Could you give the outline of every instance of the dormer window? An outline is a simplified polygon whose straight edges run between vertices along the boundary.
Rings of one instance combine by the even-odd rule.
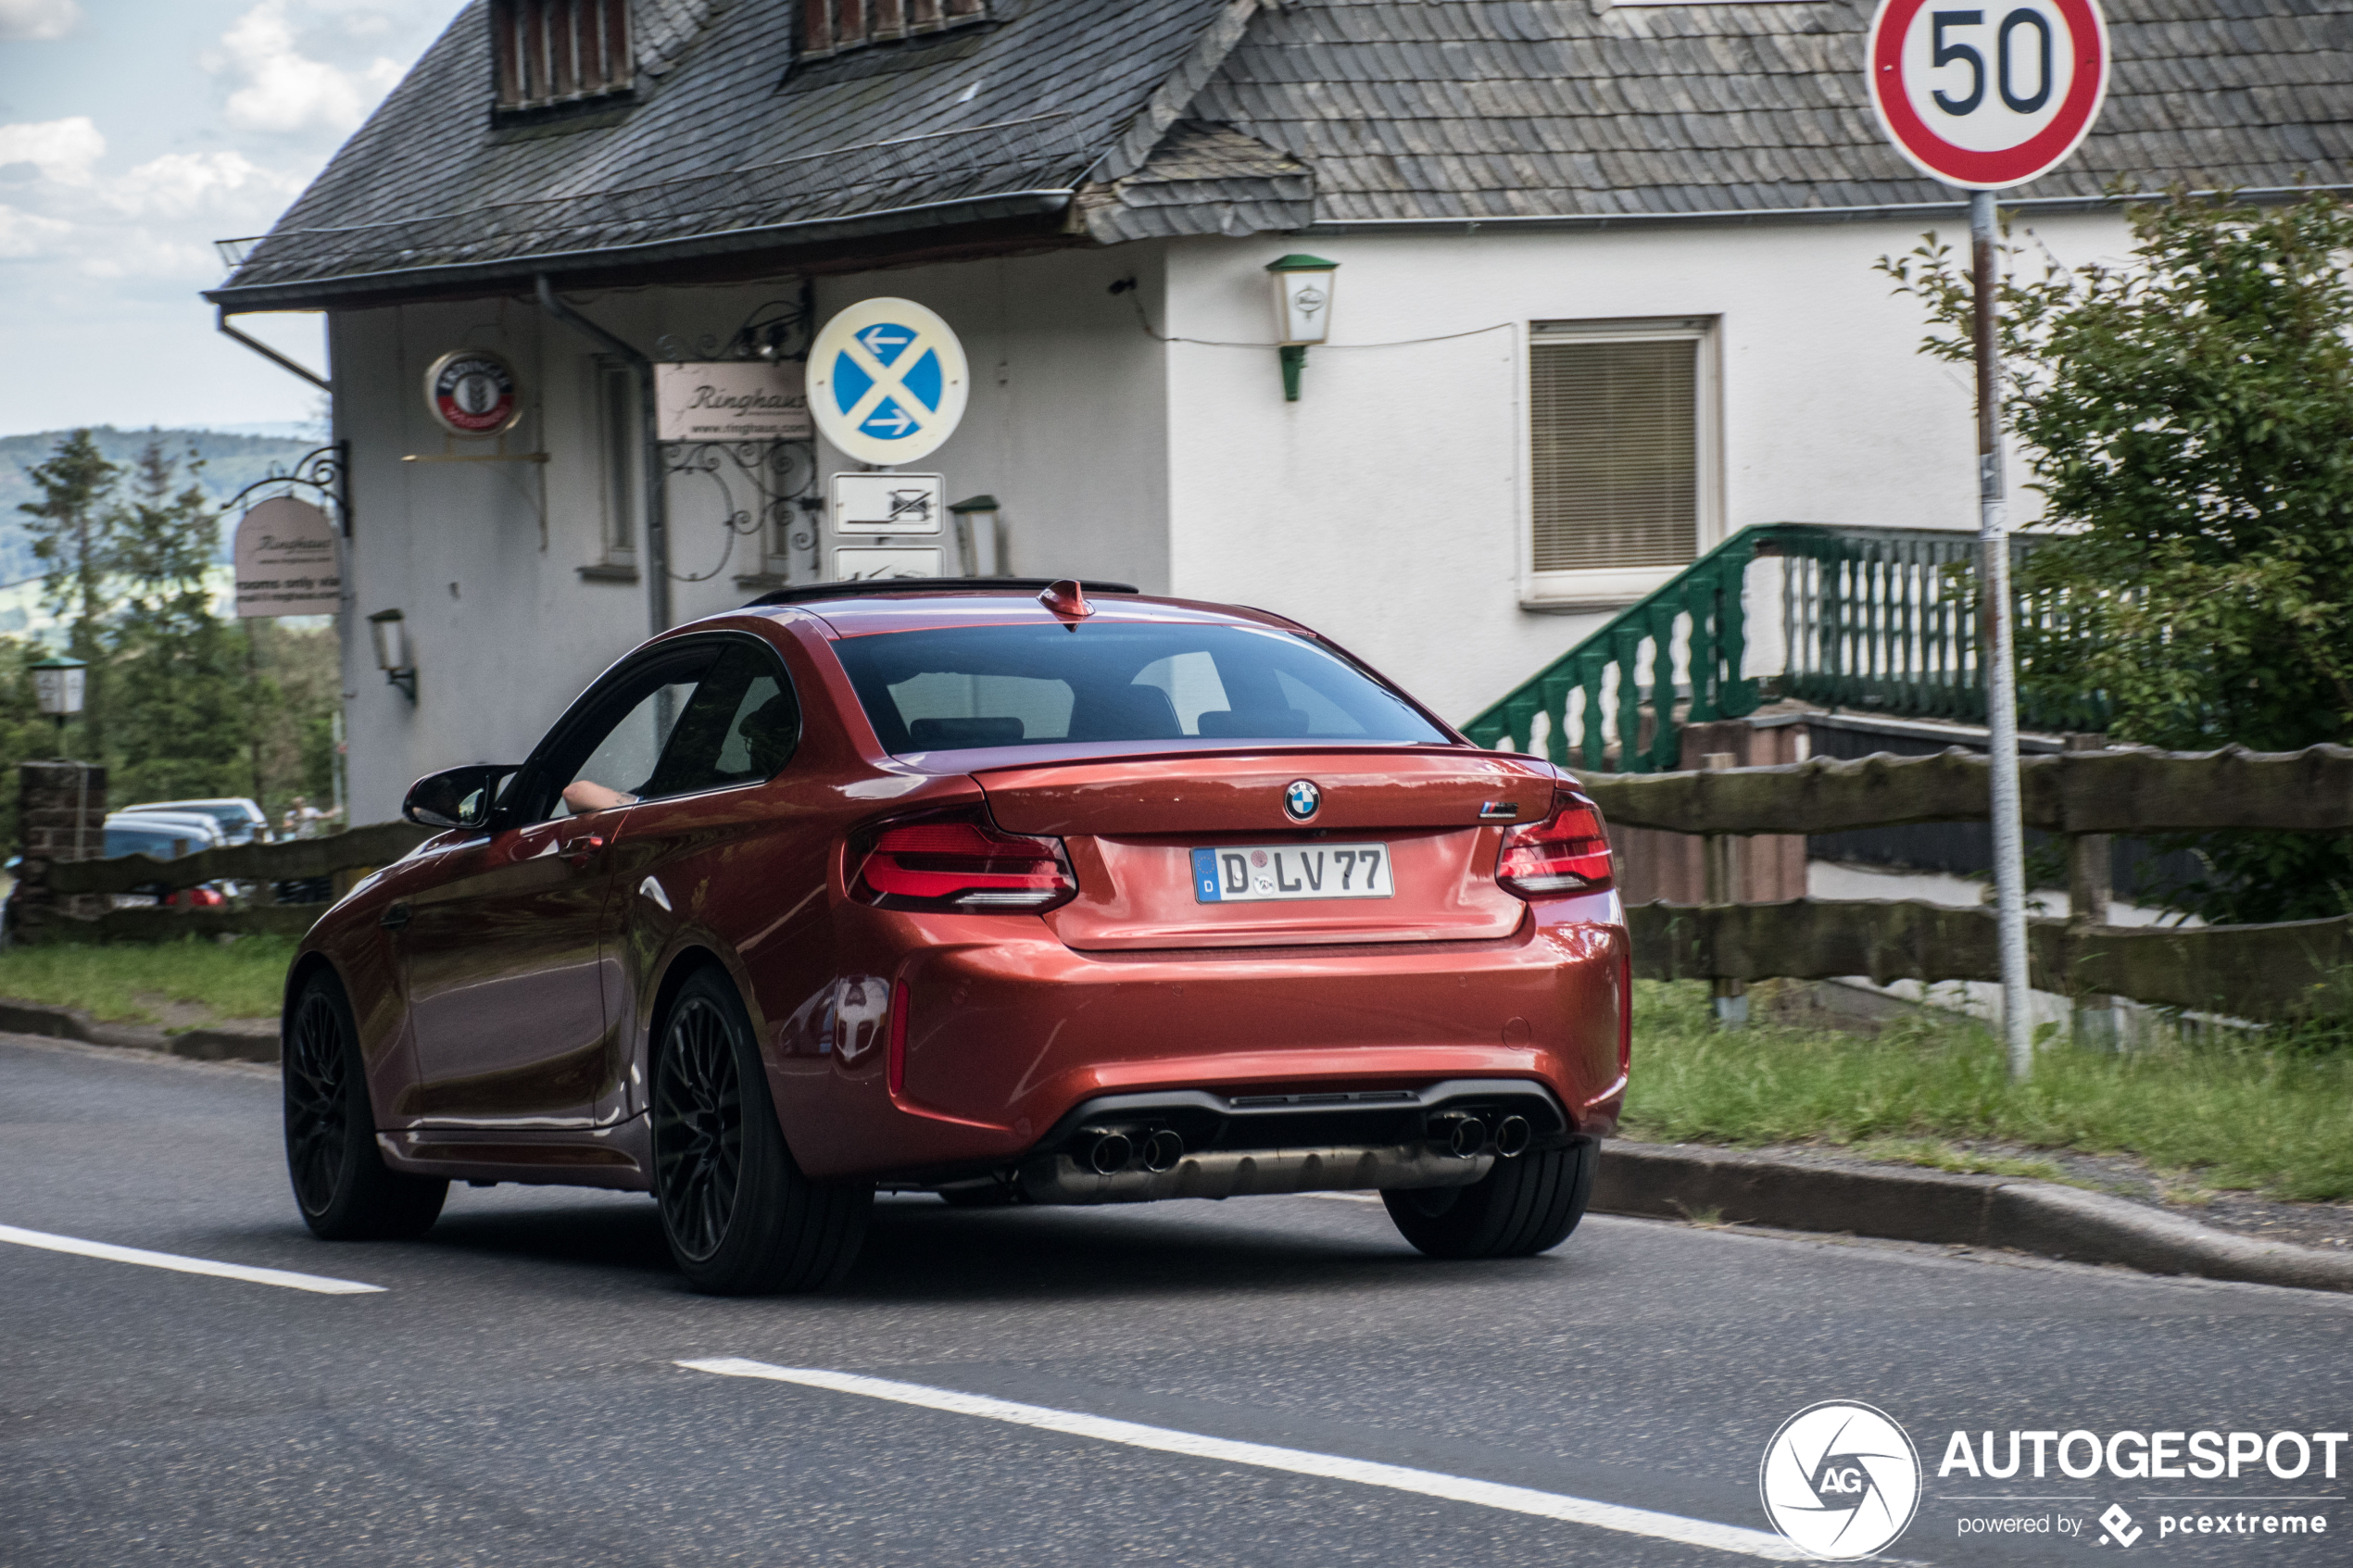
[[[498,108],[503,111],[550,107],[629,91],[635,80],[629,25],[630,0],[491,0],[490,11]]]
[[[987,0],[802,0],[801,59],[817,58],[869,44],[921,35],[986,20],[988,12]]]

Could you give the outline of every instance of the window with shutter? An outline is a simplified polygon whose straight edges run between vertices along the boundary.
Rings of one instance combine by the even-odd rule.
[[[806,59],[824,57],[849,49],[936,32],[988,19],[988,0],[801,0],[802,19],[799,57]]]
[[[1530,520],[1529,598],[1603,601],[1636,597],[1695,558],[1712,526],[1713,415],[1706,321],[1535,323],[1529,345]]]
[[[497,108],[503,112],[545,108],[629,92],[634,87],[635,69],[630,38],[630,0],[491,0],[490,18]]]

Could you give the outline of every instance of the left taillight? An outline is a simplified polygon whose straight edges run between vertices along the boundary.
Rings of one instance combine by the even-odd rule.
[[[1555,795],[1552,814],[1543,822],[1510,829],[1504,839],[1496,869],[1496,879],[1502,887],[1524,899],[1605,890],[1613,884],[1612,856],[1598,809],[1590,802],[1571,794]]]
[[[1078,888],[1061,839],[1003,833],[978,811],[887,822],[869,830],[851,845],[855,871],[849,882],[853,897],[880,908],[903,910],[1039,911],[1054,908],[1073,897]]]

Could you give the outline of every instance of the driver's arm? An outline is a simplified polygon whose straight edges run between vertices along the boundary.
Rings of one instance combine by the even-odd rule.
[[[561,798],[573,813],[582,814],[635,803],[639,797],[612,789],[584,778],[569,785],[562,791]]]

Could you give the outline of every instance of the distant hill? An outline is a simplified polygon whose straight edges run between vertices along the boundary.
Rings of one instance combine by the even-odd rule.
[[[96,443],[108,460],[129,466],[151,441],[159,442],[176,461],[183,461],[192,446],[205,463],[197,481],[219,500],[223,500],[254,480],[290,468],[322,441],[194,429],[119,430],[107,425],[92,429]],[[0,438],[0,585],[40,574],[40,563],[33,558],[18,504],[37,499],[38,492],[25,470],[50,457],[69,432],[53,431]],[[222,561],[228,559],[226,537],[220,545]]]

